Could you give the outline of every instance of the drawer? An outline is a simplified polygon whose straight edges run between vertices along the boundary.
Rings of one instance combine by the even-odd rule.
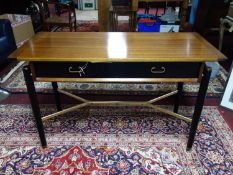
[[[74,62],[33,62],[34,72],[37,78],[38,77],[65,78],[198,78],[200,69],[202,63],[195,63],[173,62],[145,62],[141,63],[137,62],[128,62],[100,63],[96,63]]]

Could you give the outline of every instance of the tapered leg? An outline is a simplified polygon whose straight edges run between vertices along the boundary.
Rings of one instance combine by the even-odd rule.
[[[136,12],[132,11],[134,12],[131,12],[130,17],[131,18],[130,25],[130,30],[131,32],[135,32],[136,31],[136,27],[137,21]]]
[[[137,30],[137,12],[134,12],[134,32],[138,31]]]
[[[219,37],[219,48],[218,48],[221,52],[223,43],[224,31],[224,27],[225,29],[224,24],[224,20],[222,19],[220,19],[220,24]]]
[[[178,111],[180,101],[182,94],[183,86],[183,82],[178,82],[178,89],[177,87],[178,93],[176,95],[175,99],[174,108],[174,112],[177,113]]]
[[[113,16],[113,12],[110,11],[110,32],[115,31],[113,30],[114,26],[113,28],[114,23],[113,25],[114,21]]]
[[[118,32],[118,14],[116,12],[115,16],[114,20],[116,21],[114,21],[115,25],[115,30],[114,31]]]
[[[28,93],[29,95],[30,100],[33,113],[35,118],[38,131],[42,147],[44,148],[48,146],[47,145],[44,130],[43,123],[41,119],[41,114],[37,97],[34,84],[29,66],[24,66],[23,71],[26,84]]]
[[[74,25],[75,33],[77,30],[77,24],[75,19]]]
[[[56,105],[58,111],[61,111],[62,109],[60,101],[60,95],[58,91],[58,87],[57,82],[52,82],[53,92],[54,92]]]
[[[206,64],[204,70],[203,75],[199,89],[198,95],[195,107],[192,121],[190,130],[189,135],[187,146],[187,149],[188,151],[191,150],[194,140],[196,134],[196,130],[198,126],[199,121],[203,107],[206,94],[210,78],[211,73],[211,69],[210,67],[206,67]]]
[[[129,25],[129,30],[127,31],[132,32],[132,22],[133,18],[132,20],[132,14],[129,14],[129,22],[128,27]]]
[[[70,31],[71,33],[73,29],[73,23],[70,21],[69,25]]]

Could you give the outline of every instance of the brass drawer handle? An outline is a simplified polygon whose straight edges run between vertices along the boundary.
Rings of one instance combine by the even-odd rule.
[[[82,77],[82,73],[84,76],[85,74],[84,70],[87,68],[88,63],[87,62],[84,66],[80,66],[79,65],[78,70],[74,70],[74,69],[71,65],[68,70],[69,72],[70,73],[74,74],[79,73],[80,77]]]
[[[160,70],[157,70],[156,67],[152,67],[151,69],[151,73],[157,74],[161,74],[166,72],[166,71],[165,67],[161,67]]]

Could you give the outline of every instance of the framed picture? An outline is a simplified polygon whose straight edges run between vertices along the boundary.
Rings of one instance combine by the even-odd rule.
[[[233,110],[233,65],[232,63],[228,79],[227,84],[225,88],[225,90],[221,101],[220,106],[227,108],[231,110]]]

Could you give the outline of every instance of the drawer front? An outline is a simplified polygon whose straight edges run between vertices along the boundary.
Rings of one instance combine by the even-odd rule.
[[[74,62],[33,62],[34,67],[34,71],[37,77],[66,78],[197,78],[199,75],[201,63],[195,63],[173,62],[175,63],[167,62],[160,63],[154,62],[150,62],[140,63],[136,62],[124,63],[120,62],[108,63],[96,63]]]

